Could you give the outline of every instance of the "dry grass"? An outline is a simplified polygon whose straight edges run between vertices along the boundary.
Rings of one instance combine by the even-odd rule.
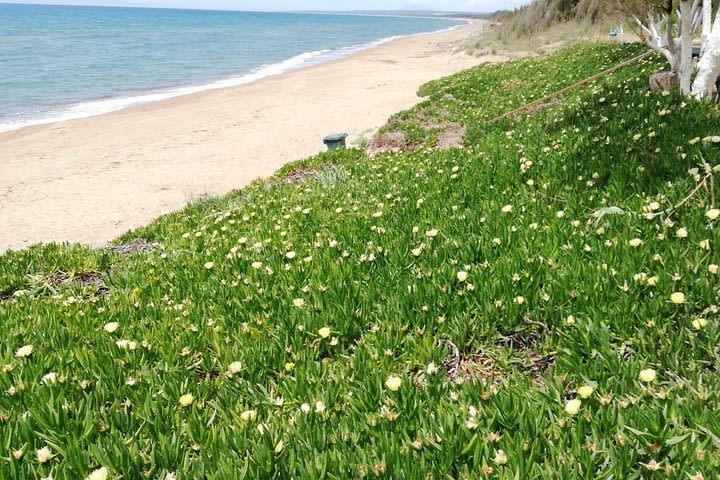
[[[610,19],[600,23],[591,23],[583,21],[571,21],[553,24],[544,30],[533,32],[515,29],[510,25],[498,25],[467,47],[468,51],[476,55],[492,55],[525,56],[544,55],[579,42],[597,42],[610,40],[609,33],[618,23]],[[637,41],[637,37],[626,27],[625,36],[625,42],[631,42]]]

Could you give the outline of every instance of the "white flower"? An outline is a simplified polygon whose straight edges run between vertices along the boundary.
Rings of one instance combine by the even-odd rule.
[[[327,327],[323,327],[318,330],[318,334],[321,338],[325,339],[329,337],[331,333],[331,329],[330,328],[326,326]]]
[[[257,270],[261,268],[263,264],[262,262],[256,261],[257,262],[253,262],[251,265],[252,268]]]
[[[317,401],[315,405],[315,408],[316,412],[321,414],[325,411],[326,407],[323,401]]]
[[[718,274],[720,267],[716,264],[710,264],[708,267],[708,269],[709,273],[714,274]]]
[[[636,248],[642,245],[643,243],[643,241],[642,240],[638,238],[633,238],[635,239],[631,239],[629,242],[630,247]]]
[[[310,412],[311,408],[309,404],[307,403],[303,403],[300,407],[301,411],[306,414]]]
[[[582,403],[580,399],[573,399],[569,401],[568,401],[565,406],[565,412],[570,415],[575,415],[578,413]]]
[[[42,383],[47,384],[56,383],[57,381],[57,373],[53,372],[50,372],[46,374],[41,379]]]
[[[645,382],[647,383],[652,382],[656,379],[656,371],[653,369],[645,369],[640,372],[638,377],[640,381]]]
[[[15,353],[15,357],[22,358],[27,357],[31,355],[34,349],[33,345],[27,345],[20,347]]]
[[[296,252],[292,251],[290,251],[285,254],[286,258],[290,259],[294,259],[296,256]]]
[[[105,323],[104,329],[106,332],[111,333],[115,332],[118,329],[119,325],[117,322],[110,322],[106,324]]]
[[[513,210],[513,206],[508,204],[508,205],[503,206],[501,210],[504,213],[508,213],[512,211]]]
[[[184,394],[186,395],[182,395],[179,399],[179,404],[184,407],[187,407],[191,405],[194,401],[194,396],[191,394]]]
[[[300,298],[295,298],[293,301],[293,305],[298,308],[302,308],[305,306],[305,302],[304,299]]]
[[[494,461],[498,464],[500,465],[504,465],[507,463],[508,459],[507,454],[502,450],[497,450],[496,453]]]
[[[242,367],[242,363],[238,361],[234,361],[228,366],[228,370],[231,374],[235,374],[241,371]]]
[[[107,468],[106,467],[102,467],[100,468],[95,470],[89,474],[86,478],[86,480],[106,480],[108,477],[109,473]]]
[[[134,341],[121,339],[121,340],[116,341],[116,345],[121,349],[134,350],[137,348],[137,342]]]
[[[682,227],[683,228],[679,228],[676,232],[676,236],[679,238],[685,238],[688,236],[688,232],[686,228]]]
[[[438,368],[436,364],[432,362],[427,366],[426,370],[427,374],[429,374],[431,375],[437,372],[438,370]]]
[[[720,216],[720,209],[711,209],[706,212],[706,217],[711,220],[715,220],[719,218]]]
[[[396,391],[400,388],[402,383],[402,379],[400,377],[393,375],[389,376],[387,379],[385,383],[385,384],[388,389],[392,391]]]
[[[430,238],[436,237],[438,233],[439,233],[437,229],[431,229],[426,232],[425,235]]]
[[[705,239],[699,242],[699,247],[704,250],[710,250],[710,243],[709,239]]]
[[[53,455],[49,447],[46,446],[36,450],[36,454],[37,460],[40,463],[45,463],[50,460],[52,459]]]
[[[214,262],[206,262],[204,265],[205,268],[208,269],[208,270],[213,268],[214,266]]]
[[[468,277],[468,273],[465,271],[460,271],[457,273],[457,277],[458,281],[462,282],[466,281]]]

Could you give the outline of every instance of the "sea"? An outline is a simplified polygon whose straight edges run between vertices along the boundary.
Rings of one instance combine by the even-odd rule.
[[[462,20],[433,17],[303,13],[272,13],[194,10],[0,4],[0,133],[31,125],[93,116],[186,94],[249,83],[265,77],[332,60],[401,37],[457,28]]]

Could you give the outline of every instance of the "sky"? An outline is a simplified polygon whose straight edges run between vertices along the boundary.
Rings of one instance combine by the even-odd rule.
[[[8,0],[0,0],[0,3],[23,3],[46,4],[127,6],[146,7],[189,8],[240,10],[281,11],[318,10],[398,10],[402,9],[417,10],[425,10],[491,12],[503,9],[511,9],[530,2],[527,0]]]

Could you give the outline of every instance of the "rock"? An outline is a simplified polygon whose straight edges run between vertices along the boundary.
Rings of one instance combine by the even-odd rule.
[[[649,82],[649,86],[651,91],[667,91],[671,90],[679,84],[679,77],[676,73],[670,72],[662,72],[651,75]]]

